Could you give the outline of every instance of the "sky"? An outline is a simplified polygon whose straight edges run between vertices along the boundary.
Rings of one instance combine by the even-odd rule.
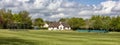
[[[30,14],[29,16],[33,17],[32,18],[32,19],[39,18],[43,18],[45,20],[52,21],[56,21],[60,19],[61,18],[66,18],[77,17],[87,19],[91,17],[93,15],[98,15],[111,16],[115,16],[120,15],[120,0],[0,0],[0,9],[1,9],[3,8],[12,10],[14,13],[19,13],[17,12],[25,10],[31,13]]]

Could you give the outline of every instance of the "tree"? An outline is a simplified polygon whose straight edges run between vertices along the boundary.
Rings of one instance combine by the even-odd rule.
[[[4,9],[0,9],[0,28],[3,28],[4,23],[3,25],[4,22],[3,15],[5,12],[5,10]]]
[[[30,16],[29,18],[29,12],[25,11],[21,11],[17,14],[14,14],[13,18],[14,22],[13,24],[17,25],[18,28],[23,29],[30,29],[32,26],[32,21]]]
[[[10,10],[1,9],[0,12],[1,17],[3,20],[3,26],[2,24],[3,28],[8,28],[9,25],[13,22],[12,19],[12,11]]]
[[[0,24],[3,28],[7,28],[11,27],[12,24],[16,24],[21,25],[19,24],[23,25],[25,25],[23,26],[27,28],[28,26],[31,27],[32,25],[32,21],[30,16],[29,18],[29,12],[25,11],[21,11],[17,14],[18,13],[13,14],[11,10],[0,9],[0,16],[1,20],[0,18],[1,21],[0,22],[2,22],[2,24]]]
[[[31,17],[29,17],[29,12],[25,11],[20,11],[19,14],[21,18],[23,24],[24,23],[33,23],[31,21]]]
[[[102,23],[102,29],[109,30],[110,28],[111,18],[108,16],[103,16],[102,21],[103,25]]]
[[[90,26],[94,29],[102,29],[102,23],[103,25],[102,21],[101,16],[92,16],[91,21],[92,24]]]
[[[58,21],[61,22],[67,22],[68,18],[62,18]]]
[[[118,17],[112,17],[110,25],[111,26],[111,30],[114,31],[120,31],[120,16],[116,16]]]
[[[14,23],[21,23],[22,21],[22,19],[20,15],[18,14],[13,14],[13,17],[12,18]]]
[[[81,28],[83,28],[81,27],[85,25],[85,21],[81,18],[70,18],[70,20],[69,18],[67,22],[71,27],[73,29],[77,29]]]
[[[103,16],[95,15],[97,16],[92,16],[91,20],[89,21],[93,24],[89,25],[94,29],[107,30],[111,29],[110,28],[111,18],[108,16]]]
[[[120,31],[120,16],[117,16],[116,21],[117,19],[117,27],[116,25],[117,31]]]
[[[44,22],[42,18],[38,18],[34,20],[34,26],[37,26],[42,27],[44,24]]]

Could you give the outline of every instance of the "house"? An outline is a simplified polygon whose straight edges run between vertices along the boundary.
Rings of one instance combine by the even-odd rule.
[[[54,23],[50,23],[48,27],[48,30],[70,30],[71,28],[67,23],[61,22],[52,22]]]
[[[49,26],[46,22],[43,27],[45,28],[49,28],[47,27]]]

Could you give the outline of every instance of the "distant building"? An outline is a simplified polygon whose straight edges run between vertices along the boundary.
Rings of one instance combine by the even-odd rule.
[[[52,22],[54,23],[50,23],[48,27],[48,30],[70,30],[71,28],[67,23],[61,22]]]
[[[43,27],[48,28],[49,26],[46,22]]]

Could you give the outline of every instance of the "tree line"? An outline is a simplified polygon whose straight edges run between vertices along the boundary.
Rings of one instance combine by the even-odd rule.
[[[76,18],[77,17],[67,18],[62,18],[58,21],[61,22],[65,22],[69,24],[73,30],[82,29],[86,29],[97,30],[101,30],[116,31],[120,31],[120,16],[113,17],[107,16],[93,15],[90,19]],[[17,13],[14,13],[10,10],[0,9],[0,29],[31,29],[35,26],[37,26],[41,28],[42,28],[42,26],[46,23],[52,23],[48,21],[45,21],[41,18],[37,18],[33,20],[31,18],[29,15],[29,12],[27,11],[21,11]]]
[[[43,25],[43,23],[44,21],[40,18],[35,19],[34,22],[32,20],[30,16],[29,17],[29,12],[27,11],[21,11],[17,13],[13,13],[11,10],[1,9],[0,10],[0,28],[3,29],[32,29],[34,25],[35,26],[39,25],[37,26]],[[37,22],[37,23],[36,24],[36,22]],[[38,23],[39,23],[39,24],[38,25]]]
[[[82,29],[84,29],[89,30],[87,29],[92,30],[102,30],[115,31],[120,31],[120,16],[113,17],[107,16],[93,15],[90,19],[76,18],[75,17],[71,18],[61,18],[59,21],[68,23],[71,27],[73,30]]]

